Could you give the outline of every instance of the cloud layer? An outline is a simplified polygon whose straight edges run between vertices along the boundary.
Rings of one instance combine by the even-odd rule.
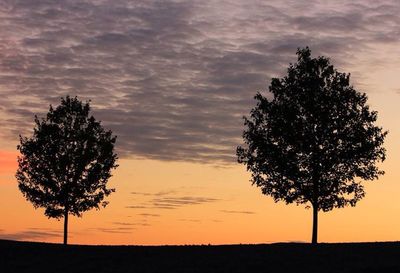
[[[241,143],[242,116],[247,114],[253,105],[252,97],[257,91],[265,90],[271,77],[283,75],[289,62],[295,61],[295,48],[309,45],[315,54],[331,56],[337,65],[356,70],[359,65],[383,65],[385,61],[376,54],[381,44],[399,44],[400,6],[396,0],[376,1],[256,1],[225,0],[193,1],[128,1],[124,0],[102,1],[50,1],[46,0],[28,1],[7,1],[0,2],[0,15],[2,22],[0,34],[0,110],[1,138],[15,143],[20,133],[27,134],[33,125],[33,114],[45,114],[49,104],[57,104],[60,97],[68,94],[92,100],[93,114],[118,136],[118,151],[121,156],[176,161],[189,161],[218,164],[235,162],[235,147]]]
[[[216,198],[196,196],[176,196],[176,191],[160,191],[162,192],[153,193],[131,192],[132,195],[140,195],[146,197],[146,201],[138,205],[134,205],[126,206],[126,208],[131,209],[177,209],[185,206],[206,204],[216,202],[222,200]],[[155,217],[160,215],[156,214],[142,213],[138,215],[146,217],[151,216]]]
[[[30,228],[26,230],[10,233],[4,233],[1,229],[0,232],[0,238],[4,239],[13,240],[45,240],[49,238],[57,237],[61,237],[62,236],[62,232],[58,230],[53,229],[39,228]]]

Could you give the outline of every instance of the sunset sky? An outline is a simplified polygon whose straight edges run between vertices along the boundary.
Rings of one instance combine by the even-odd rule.
[[[243,118],[255,104],[253,97],[260,90],[266,95],[271,78],[284,76],[289,63],[296,61],[296,48],[310,46],[313,56],[326,55],[340,72],[350,73],[354,88],[368,94],[370,107],[378,112],[378,125],[389,131],[385,144],[388,159],[380,166],[387,173],[376,181],[366,182],[366,197],[355,206],[320,214],[319,242],[377,241],[400,241],[400,22],[400,3],[396,0],[321,1],[303,0],[252,1],[238,0],[159,1],[147,0],[26,1],[2,0],[0,6],[0,238],[33,241],[62,242],[63,222],[44,217],[44,209],[35,209],[19,192],[15,178],[18,135],[29,136],[32,132],[34,115],[41,117],[48,111],[50,104],[58,105],[61,97],[68,95],[91,101],[93,116],[118,136],[116,148],[120,159],[109,184],[117,190],[107,199],[111,203],[104,209],[86,212],[82,218],[70,217],[69,242],[73,244],[141,244],[145,245],[263,243],[295,241],[310,241],[313,211],[300,206],[275,203],[249,182],[250,174],[236,161],[235,150],[242,142]]]

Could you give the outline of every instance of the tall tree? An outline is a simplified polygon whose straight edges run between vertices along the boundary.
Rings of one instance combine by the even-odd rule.
[[[246,128],[243,133],[244,145],[237,148],[238,162],[245,164],[252,175],[251,180],[252,184],[260,187],[263,194],[271,196],[275,202],[282,201],[287,203],[310,204],[313,209],[312,243],[317,244],[318,210],[326,212],[336,208],[341,208],[348,205],[355,206],[357,202],[365,196],[362,180],[373,180],[385,173],[377,168],[376,163],[385,159],[384,139],[387,133],[375,124],[378,112],[369,110],[366,94],[358,92],[350,84],[350,75],[338,72],[330,63],[329,59],[324,57],[312,58],[310,48],[297,50],[298,62],[290,65],[285,77],[272,79],[268,96],[272,95],[272,100],[258,93],[255,97],[257,103],[244,123]]]
[[[51,106],[46,118],[40,119],[35,116],[35,125],[32,137],[28,138],[20,136],[20,143],[17,147],[21,155],[18,159],[18,169],[16,175],[19,188],[27,200],[31,201],[35,208],[44,207],[46,216],[59,219],[64,217],[64,244],[67,244],[68,222],[68,215],[81,216],[83,212],[95,208],[105,207],[108,203],[104,198],[116,190],[106,187],[107,182],[111,176],[111,170],[117,167],[117,156],[114,152],[114,147],[116,140],[111,131],[106,131],[99,122],[95,120],[93,116],[89,116],[90,110],[89,102],[83,103],[76,98],[67,97],[61,99],[61,104],[55,108]]]

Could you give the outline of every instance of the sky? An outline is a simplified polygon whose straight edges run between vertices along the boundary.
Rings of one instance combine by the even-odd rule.
[[[378,112],[378,125],[389,131],[386,141],[387,160],[379,166],[387,173],[376,181],[366,183],[366,197],[355,206],[320,214],[319,242],[386,241],[400,240],[400,201],[399,139],[400,93],[400,3],[395,0],[371,1],[367,0],[341,1],[292,0],[266,1],[222,0],[164,1],[142,0],[33,1],[1,0],[0,8],[0,238],[61,243],[63,222],[46,218],[43,209],[34,209],[18,190],[15,175],[19,135],[28,136],[32,133],[34,115],[43,117],[51,105],[58,105],[61,97],[68,95],[91,101],[92,115],[117,136],[118,166],[108,184],[117,190],[107,199],[111,203],[104,209],[86,212],[82,218],[70,217],[69,242],[77,244],[138,244],[142,245],[264,243],[297,241],[310,241],[312,212],[300,206],[275,203],[249,182],[250,176],[243,165],[238,164],[235,154],[236,147],[242,143],[243,119],[255,105],[254,96],[258,91],[266,95],[271,78],[284,76],[289,63],[296,62],[296,49],[309,46],[314,56],[327,56],[339,71],[351,74],[351,82],[357,90],[368,93],[370,107]]]

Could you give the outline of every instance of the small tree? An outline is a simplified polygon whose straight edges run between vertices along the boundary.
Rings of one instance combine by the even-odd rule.
[[[111,175],[111,170],[117,167],[116,163],[117,155],[113,153],[116,138],[111,131],[105,131],[99,122],[89,115],[90,107],[88,102],[83,103],[76,98],[67,97],[61,99],[61,104],[55,109],[51,106],[46,118],[40,120],[35,115],[35,126],[32,138],[20,137],[20,143],[17,147],[21,154],[18,160],[19,167],[16,174],[19,188],[27,200],[32,201],[34,208],[45,207],[45,216],[58,219],[64,217],[64,244],[67,244],[68,222],[68,214],[79,216],[85,211],[95,208],[105,207],[108,203],[102,200],[116,190],[107,188],[106,184]]]
[[[269,90],[273,97],[271,101],[259,93],[255,96],[258,105],[252,109],[250,118],[244,118],[246,128],[242,136],[246,146],[237,148],[238,161],[245,164],[252,175],[251,182],[261,188],[262,193],[271,196],[275,202],[280,201],[299,204],[309,203],[313,209],[312,243],[317,244],[318,211],[327,211],[349,205],[354,206],[365,194],[362,180],[373,180],[384,173],[377,168],[376,162],[385,160],[384,138],[388,134],[374,124],[377,119],[377,112],[369,110],[366,93],[357,92],[349,83],[350,75],[338,72],[325,57],[312,58],[309,47],[297,50],[298,62],[289,66],[287,75],[281,79],[273,78]]]

